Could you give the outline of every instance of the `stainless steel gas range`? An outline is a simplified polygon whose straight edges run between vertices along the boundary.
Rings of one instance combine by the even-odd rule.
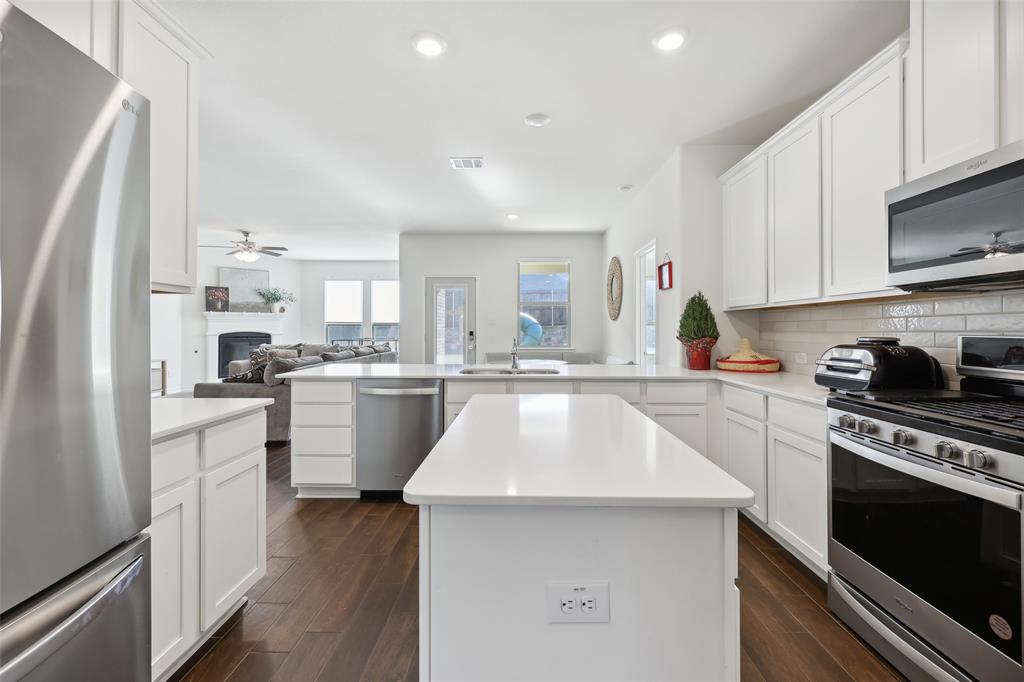
[[[834,393],[829,400],[829,608],[912,680],[1024,680],[1022,649],[1022,500],[1024,496],[1024,339],[1004,337],[962,337],[958,361],[964,391],[949,391],[933,388],[887,390],[884,386]]]

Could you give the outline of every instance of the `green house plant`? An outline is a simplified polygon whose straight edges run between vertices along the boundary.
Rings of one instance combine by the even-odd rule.
[[[677,337],[685,347],[689,369],[702,370],[710,369],[711,350],[717,342],[720,335],[714,315],[706,298],[700,290],[687,301],[679,323],[679,329]]]
[[[267,304],[273,313],[276,306],[278,308],[277,312],[285,313],[285,304],[293,303],[296,299],[294,294],[282,288],[275,287],[271,288],[262,288],[256,289],[256,294]]]

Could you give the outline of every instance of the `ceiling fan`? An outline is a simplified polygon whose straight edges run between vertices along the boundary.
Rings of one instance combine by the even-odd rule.
[[[1020,240],[1011,242],[1000,239],[1002,232],[992,232],[993,241],[989,243],[976,247],[964,247],[949,255],[952,257],[959,257],[983,254],[986,259],[999,257],[1021,252],[1024,252],[1024,240]]]
[[[243,240],[239,241],[233,241],[235,248],[229,251],[226,255],[233,255],[239,260],[245,262],[254,262],[259,259],[260,254],[276,257],[282,256],[282,252],[289,250],[286,247],[274,246],[263,247],[250,240],[250,232],[242,230]]]

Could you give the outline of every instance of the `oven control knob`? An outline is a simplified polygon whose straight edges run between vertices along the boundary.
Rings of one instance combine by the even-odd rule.
[[[936,456],[942,459],[957,459],[961,454],[961,448],[955,444],[948,441],[941,441],[936,443],[934,448]]]
[[[856,424],[857,420],[853,415],[848,414],[844,414],[839,416],[837,420],[837,425],[841,428],[853,430],[856,428]]]
[[[877,428],[874,422],[866,419],[857,420],[856,427],[856,431],[859,433],[868,434],[872,434],[876,432]]]
[[[895,429],[891,435],[891,440],[894,445],[911,445],[914,441],[914,437],[912,433],[902,429]]]
[[[991,467],[994,462],[991,456],[981,450],[973,449],[967,452],[965,459],[968,466],[977,469],[985,469]]]

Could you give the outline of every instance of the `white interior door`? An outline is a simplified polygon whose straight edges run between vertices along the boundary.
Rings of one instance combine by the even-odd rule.
[[[426,340],[425,359],[428,364],[472,364],[476,362],[476,308],[475,297],[476,279],[471,277],[452,278],[428,277],[426,281]]]

